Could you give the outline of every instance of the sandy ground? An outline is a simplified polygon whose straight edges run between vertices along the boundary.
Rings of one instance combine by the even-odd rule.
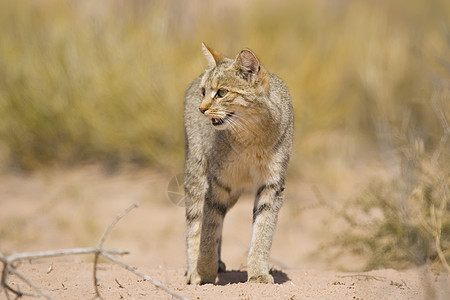
[[[168,287],[189,299],[368,299],[449,299],[448,276],[437,276],[425,270],[412,270],[400,272],[393,270],[380,270],[363,273],[343,273],[331,271],[294,270],[278,271],[274,273],[276,284],[272,285],[245,283],[246,275],[245,271],[230,271],[219,276],[217,285],[187,286],[184,281],[184,274],[182,269],[165,269],[139,268],[140,271],[163,283]],[[43,263],[25,263],[19,270],[30,279],[44,288],[52,296],[57,299],[93,299],[95,295],[92,278],[92,264],[76,262],[60,262],[51,264]],[[167,293],[155,287],[131,273],[115,265],[103,264],[100,268],[100,293],[106,299],[170,299]],[[12,286],[17,288],[18,280],[11,278]],[[21,291],[31,291],[22,284]]]
[[[184,224],[184,208],[171,202],[167,194],[167,187],[173,175],[149,171],[128,170],[115,174],[107,173],[96,167],[84,167],[79,169],[47,171],[31,175],[7,174],[0,175],[0,252],[7,255],[13,253],[96,246],[104,230],[117,214],[133,203],[139,202],[139,208],[132,211],[116,225],[106,241],[104,248],[127,250],[130,254],[120,258],[125,262],[164,284],[189,299],[450,299],[450,278],[448,274],[437,274],[426,267],[399,271],[390,269],[376,270],[365,273],[356,272],[364,262],[351,256],[334,262],[320,252],[321,246],[340,230],[339,223],[330,224],[331,213],[325,208],[317,205],[311,183],[294,183],[288,181],[286,202],[281,212],[272,251],[271,263],[276,284],[270,285],[246,284],[246,260],[251,234],[251,219],[252,203],[250,197],[244,197],[227,216],[224,227],[223,258],[229,271],[220,275],[216,285],[190,286],[185,285]],[[92,275],[93,255],[87,255],[24,261],[18,268],[19,272],[57,299],[91,299],[95,296]],[[102,260],[100,267],[100,291],[105,299],[170,299],[170,296],[128,271]],[[15,276],[9,276],[8,285],[26,292],[31,290]],[[0,291],[0,299],[7,299],[4,291]],[[343,268],[351,271],[343,272],[334,271]]]

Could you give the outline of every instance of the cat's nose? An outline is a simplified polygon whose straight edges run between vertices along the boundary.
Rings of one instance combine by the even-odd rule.
[[[203,114],[205,114],[205,113],[207,110],[207,108],[199,107],[200,112]]]

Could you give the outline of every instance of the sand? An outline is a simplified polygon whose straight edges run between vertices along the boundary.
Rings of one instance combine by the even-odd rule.
[[[331,271],[307,270],[290,270],[273,272],[276,284],[271,285],[246,283],[246,271],[230,271],[220,275],[216,285],[189,286],[184,283],[184,269],[166,269],[138,268],[140,272],[147,274],[188,299],[366,299],[443,299],[448,299],[450,289],[448,283],[449,277],[445,275],[438,276],[425,270],[396,271],[391,269],[374,271],[363,273],[346,273]],[[92,277],[92,264],[77,262],[37,262],[23,264],[19,270],[35,283],[46,290],[54,299],[92,299],[95,295]],[[150,283],[115,265],[107,264],[99,265],[100,293],[106,299],[170,299],[167,293],[155,287]],[[18,279],[11,278],[11,287],[16,287],[19,283]],[[31,291],[21,283],[20,287],[22,291]]]
[[[321,247],[336,231],[337,226],[329,226],[330,213],[325,208],[315,205],[314,194],[308,184],[288,182],[286,202],[281,212],[272,250],[271,263],[276,284],[271,285],[246,283],[246,260],[251,234],[251,198],[247,196],[236,205],[227,217],[224,226],[223,257],[229,271],[219,276],[216,285],[189,286],[185,284],[184,225],[184,208],[173,203],[167,196],[167,187],[172,175],[153,171],[130,170],[112,174],[97,167],[85,167],[71,170],[55,170],[26,175],[7,173],[0,175],[0,253],[8,255],[13,253],[96,246],[104,230],[118,213],[133,203],[139,202],[139,208],[132,211],[116,225],[104,244],[105,248],[131,251],[120,259],[189,299],[450,299],[450,274],[440,273],[428,266],[416,267],[405,270],[381,269],[368,272],[359,272],[363,262],[356,257],[349,257],[333,262],[320,251]],[[95,295],[92,271],[92,255],[37,259],[24,261],[16,270],[56,299],[93,299]],[[99,265],[100,291],[104,299],[172,299],[168,294],[130,272],[103,259]],[[11,275],[7,281],[10,286],[25,292],[34,292],[16,277]],[[7,299],[4,291],[0,290],[0,299]],[[343,267],[349,271],[345,272],[335,271]]]

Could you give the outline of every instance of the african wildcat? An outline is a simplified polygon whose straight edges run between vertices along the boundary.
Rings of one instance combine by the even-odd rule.
[[[250,250],[248,256],[248,282],[274,283],[273,277],[269,273],[269,259],[273,233],[276,225],[278,212],[282,204],[286,170],[292,146],[294,113],[288,91],[282,80],[275,75],[268,73],[251,50],[243,49],[234,60],[225,57],[202,44],[203,51],[208,63],[207,69],[189,85],[185,93],[184,114],[186,145],[185,180],[187,267],[187,283],[193,284],[214,283],[218,271],[225,271],[225,265],[220,259],[221,238],[224,215],[235,204],[244,188],[248,186],[253,188],[255,195],[253,214],[253,230]]]

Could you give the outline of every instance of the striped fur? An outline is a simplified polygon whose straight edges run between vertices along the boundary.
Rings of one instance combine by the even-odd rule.
[[[248,256],[248,280],[252,282],[273,283],[268,264],[272,239],[276,224],[278,212],[282,204],[286,169],[292,146],[294,115],[289,93],[283,81],[265,69],[250,49],[243,49],[235,59],[227,58],[203,45],[203,51],[208,63],[207,69],[188,86],[185,95],[185,110],[184,117],[186,141],[185,183],[186,205],[186,228],[187,282],[191,284],[214,283],[218,271],[225,271],[225,266],[220,259],[220,251],[223,220],[227,212],[236,202],[244,189],[253,189],[255,196],[253,215],[253,230],[250,250]]]

